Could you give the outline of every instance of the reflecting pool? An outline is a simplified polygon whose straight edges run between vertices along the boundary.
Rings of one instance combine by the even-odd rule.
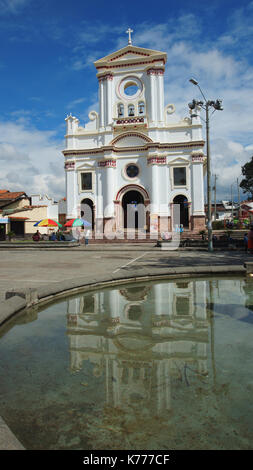
[[[129,450],[206,449],[251,449],[253,440],[253,280],[249,278],[215,279],[199,279],[128,284],[70,297],[41,309],[31,309],[6,325],[0,332],[0,414],[26,449],[125,449]]]

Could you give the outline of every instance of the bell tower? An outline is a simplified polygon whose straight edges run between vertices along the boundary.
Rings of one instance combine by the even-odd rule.
[[[145,127],[153,126],[158,127],[164,126],[164,73],[167,57],[166,53],[158,51],[133,46],[131,35],[132,31],[129,27],[127,31],[129,37],[127,46],[95,62],[94,64],[97,70],[97,76],[99,83],[99,129],[104,129],[124,127],[124,125],[133,123],[139,128],[141,124]]]

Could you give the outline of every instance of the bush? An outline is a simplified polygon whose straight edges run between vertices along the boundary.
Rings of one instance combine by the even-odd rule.
[[[10,230],[10,232],[9,230],[7,234],[9,241],[11,241],[11,239],[15,236],[15,232]]]

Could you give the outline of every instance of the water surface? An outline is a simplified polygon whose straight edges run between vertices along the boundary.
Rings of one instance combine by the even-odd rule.
[[[190,449],[251,449],[253,440],[253,366],[253,282],[250,278],[216,279],[211,278],[170,282],[125,284],[118,288],[105,289],[67,298],[42,310],[31,310],[3,328],[0,340],[0,414],[26,449],[111,449],[145,450]]]

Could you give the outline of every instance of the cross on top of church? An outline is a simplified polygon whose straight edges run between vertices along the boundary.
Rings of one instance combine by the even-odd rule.
[[[129,28],[128,29],[126,32],[129,36],[128,43],[128,45],[132,45],[131,33],[133,33],[133,30]]]

